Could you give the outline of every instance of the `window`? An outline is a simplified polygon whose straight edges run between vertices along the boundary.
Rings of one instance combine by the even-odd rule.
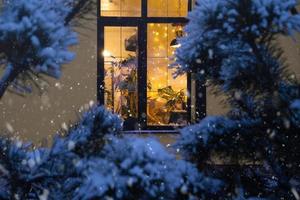
[[[151,17],[185,17],[187,16],[188,8],[188,1],[186,0],[148,0],[148,16]]]
[[[186,74],[175,79],[173,75],[175,71],[168,66],[173,62],[172,58],[176,49],[179,45],[177,39],[183,35],[183,27],[187,20],[185,17],[192,4],[192,0],[101,0],[101,10],[99,18],[98,61],[98,101],[104,104],[107,108],[120,115],[124,120],[124,126],[125,130],[149,129],[168,129],[185,125],[198,117],[200,112],[205,113],[202,106],[197,106],[200,100],[192,99],[190,93],[199,93],[199,88],[196,87],[195,81],[191,81],[191,74]],[[205,94],[201,103],[205,103]]]
[[[141,16],[141,0],[101,0],[101,16],[115,16],[132,17],[136,17]]]
[[[104,49],[103,54],[104,58],[105,90],[105,103],[106,107],[110,109],[114,112],[120,114],[123,119],[133,118],[137,118],[137,103],[138,99],[137,80],[137,70],[138,66],[137,57],[138,53],[137,44],[137,27],[105,27],[104,32],[105,39],[104,40]]]
[[[174,54],[176,46],[171,44],[173,40],[176,40],[176,36],[182,31],[182,25],[172,24],[150,23],[148,26],[147,38],[148,36],[147,53],[147,105],[147,125],[159,125],[163,126],[168,125],[185,125],[187,122],[187,112],[186,108],[187,100],[187,76],[181,76],[174,79],[173,75],[175,70],[170,69],[169,66],[172,61],[171,59]]]

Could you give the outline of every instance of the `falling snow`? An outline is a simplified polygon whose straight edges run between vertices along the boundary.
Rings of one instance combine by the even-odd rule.
[[[282,73],[288,70],[277,55],[278,51],[268,39],[281,35],[297,37],[295,33],[300,31],[300,14],[291,15],[291,11],[296,5],[296,0],[254,0],[248,1],[208,0],[198,0],[198,4],[190,14],[185,36],[177,38],[182,47],[176,49],[175,66],[169,65],[177,71],[176,75],[193,72],[200,82],[199,87],[211,86],[217,95],[225,95],[224,100],[230,111],[224,115],[208,116],[200,121],[193,119],[193,124],[179,130],[180,134],[174,136],[176,142],[170,141],[168,136],[162,136],[163,145],[154,137],[146,137],[124,135],[122,131],[123,120],[97,104],[97,44],[96,23],[92,22],[83,23],[88,27],[81,30],[65,24],[64,18],[70,11],[71,5],[78,0],[56,0],[46,3],[42,0],[5,0],[0,17],[0,45],[8,48],[1,49],[5,62],[0,67],[0,92],[5,88],[5,95],[0,97],[0,116],[2,136],[0,139],[0,199],[37,199],[41,200],[56,199],[103,199],[110,200],[133,199],[151,200],[156,199],[209,200],[216,199],[243,200],[300,199],[299,145],[300,119],[300,87],[296,75]],[[190,91],[185,94],[191,102],[207,97],[207,93]],[[3,80],[15,71],[18,67],[23,67],[18,78],[7,85]],[[198,111],[198,105],[188,105],[196,115],[204,115]],[[147,122],[147,113],[139,113],[143,121]],[[105,89],[104,85],[100,85],[100,89]],[[133,111],[128,110],[130,117]]]

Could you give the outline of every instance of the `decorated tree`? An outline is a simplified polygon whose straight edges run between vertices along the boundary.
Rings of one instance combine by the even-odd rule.
[[[197,74],[197,78],[211,86],[215,89],[216,93],[226,95],[227,101],[231,108],[225,116],[208,116],[198,124],[182,129],[177,144],[181,149],[185,158],[196,162],[199,169],[225,182],[223,198],[232,198],[245,199],[251,197],[271,199],[299,199],[300,151],[299,147],[300,137],[300,86],[295,77],[289,73],[283,58],[283,52],[276,43],[276,39],[280,36],[294,37],[295,33],[300,31],[300,15],[295,12],[296,0],[198,0],[194,9],[189,15],[189,22],[185,30],[187,35],[180,40],[181,46],[176,52],[177,68],[177,73],[181,74],[190,71]],[[229,161],[230,166],[212,167],[211,159],[217,157]]]

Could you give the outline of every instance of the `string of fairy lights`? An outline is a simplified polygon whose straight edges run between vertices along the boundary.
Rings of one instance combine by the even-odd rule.
[[[148,39],[148,79],[150,79],[152,87],[151,92],[157,92],[157,90],[167,86],[172,86],[176,90],[185,89],[187,80],[185,76],[180,77],[174,81],[172,74],[173,74],[173,70],[169,69],[169,64],[172,62],[171,59],[174,55],[176,49],[169,45],[172,40],[176,37],[176,31],[182,31],[182,26],[173,26],[169,24],[157,24],[151,23],[148,27],[148,34],[149,32]]]

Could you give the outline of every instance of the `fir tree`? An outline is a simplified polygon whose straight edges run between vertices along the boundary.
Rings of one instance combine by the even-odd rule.
[[[84,114],[78,124],[69,129],[64,136],[57,136],[50,147],[41,147],[37,148],[19,141],[4,138],[0,139],[0,199],[51,199],[55,200],[66,199],[118,199],[122,200],[131,199],[151,200],[162,199],[180,199],[184,200],[211,199],[217,198],[223,183],[218,180],[205,176],[191,163],[181,160],[177,160],[175,156],[167,151],[156,139],[146,139],[130,137],[122,137],[120,133],[122,123],[118,117],[106,111],[104,107],[94,107]]]
[[[83,177],[79,185],[79,189],[75,191],[72,199],[82,200],[95,199],[106,199],[125,200],[138,199],[145,200],[168,199],[185,199],[189,200],[204,199],[211,199],[217,196],[222,182],[204,176],[190,163],[180,160],[176,160],[175,156],[167,152],[160,143],[153,139],[140,139],[132,137],[116,138],[112,137],[109,143],[104,147],[101,157],[88,160],[83,160],[78,166],[78,170]]]
[[[296,0],[198,0],[195,8],[189,15],[189,22],[186,28],[186,36],[180,40],[181,46],[176,52],[177,68],[177,73],[194,72],[200,80],[205,81],[216,89],[217,94],[225,94],[231,108],[226,116],[209,116],[197,124],[183,129],[177,143],[181,148],[185,158],[196,162],[199,168],[209,174],[213,174],[225,182],[224,198],[230,198],[245,199],[251,197],[271,199],[299,199],[299,186],[300,164],[299,160],[300,106],[300,86],[294,77],[289,74],[282,56],[283,52],[276,43],[276,38],[281,35],[293,37],[295,33],[300,31],[300,15],[290,12],[296,5]],[[222,167],[217,173],[209,163],[214,154],[230,160],[234,167]],[[247,162],[256,163],[257,166],[246,165]]]
[[[80,181],[77,168],[78,163],[83,159],[88,159],[91,157],[99,156],[101,151],[107,140],[106,137],[109,135],[119,135],[121,128],[121,122],[119,118],[107,111],[102,107],[94,107],[83,115],[77,125],[70,129],[68,133],[64,136],[57,136],[54,140],[51,148],[42,147],[38,148],[34,147],[30,144],[24,143],[6,138],[0,138],[0,199],[40,199],[44,197],[43,199],[70,199],[70,197],[75,191],[66,190],[67,186],[74,185]]]

